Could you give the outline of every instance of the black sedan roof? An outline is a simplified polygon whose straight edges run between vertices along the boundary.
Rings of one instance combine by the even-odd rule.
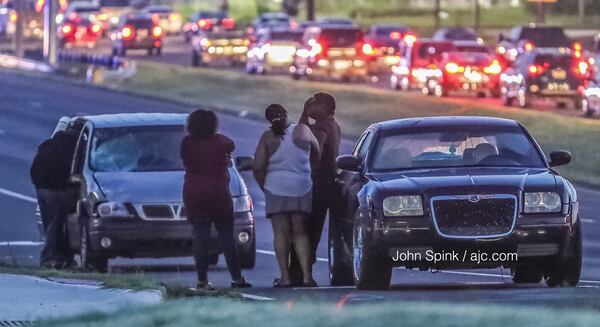
[[[400,119],[385,121],[374,124],[369,128],[384,130],[393,130],[406,128],[423,127],[437,127],[460,126],[487,126],[510,127],[517,127],[520,125],[517,121],[508,119],[491,117],[475,116],[438,116],[434,117],[424,117]]]

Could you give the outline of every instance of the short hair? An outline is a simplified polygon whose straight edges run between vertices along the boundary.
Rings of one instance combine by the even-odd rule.
[[[327,93],[321,92],[320,92],[313,95],[314,101],[317,103],[323,104],[327,112],[327,113],[332,115],[335,114],[336,104],[335,100],[333,96]]]
[[[188,116],[187,121],[186,128],[189,134],[203,139],[209,138],[215,134],[216,134],[218,126],[218,120],[216,114],[212,111],[199,109],[194,111]]]

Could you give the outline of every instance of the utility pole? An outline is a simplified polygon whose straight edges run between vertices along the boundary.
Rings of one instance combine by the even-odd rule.
[[[477,31],[479,31],[481,26],[481,11],[480,0],[474,0],[475,2],[475,18],[474,29]]]
[[[57,42],[56,31],[57,33],[56,21],[57,9],[58,5],[57,0],[46,0],[44,6],[44,29],[43,52],[44,58],[46,62],[50,65],[55,65],[57,62]]]
[[[441,25],[440,17],[441,9],[441,0],[435,0],[434,17],[434,24],[436,29],[439,29]]]
[[[536,18],[536,23],[540,23],[541,24],[545,23],[545,3],[540,1],[536,3],[536,13],[537,11]]]
[[[307,20],[311,21],[315,20],[315,0],[307,0]]]
[[[24,0],[15,0],[15,5],[16,17],[15,26],[14,49],[14,55],[18,57],[24,57],[23,44],[23,21],[24,21],[26,1]]]
[[[585,0],[578,0],[578,13],[579,19],[582,25],[582,27],[585,23]]]

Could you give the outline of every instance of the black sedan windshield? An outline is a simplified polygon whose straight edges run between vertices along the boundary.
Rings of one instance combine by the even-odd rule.
[[[544,168],[545,166],[541,155],[528,136],[520,128],[512,127],[448,127],[420,129],[414,129],[404,133],[385,133],[380,137],[370,164],[371,169],[375,171],[391,171],[409,169],[490,166]]]
[[[96,171],[103,172],[165,171],[172,171],[183,170],[183,166],[179,151],[181,141],[184,135],[184,126],[142,126],[138,127],[102,128],[95,130],[91,145],[90,156],[91,168]]]

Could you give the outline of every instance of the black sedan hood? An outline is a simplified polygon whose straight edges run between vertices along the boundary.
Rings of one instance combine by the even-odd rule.
[[[369,174],[369,178],[380,183],[380,191],[386,192],[405,192],[432,196],[448,194],[469,194],[476,193],[480,194],[487,193],[502,192],[517,195],[524,191],[557,191],[557,177],[550,169],[502,168],[479,167],[475,168],[451,168],[415,170],[401,172]]]

